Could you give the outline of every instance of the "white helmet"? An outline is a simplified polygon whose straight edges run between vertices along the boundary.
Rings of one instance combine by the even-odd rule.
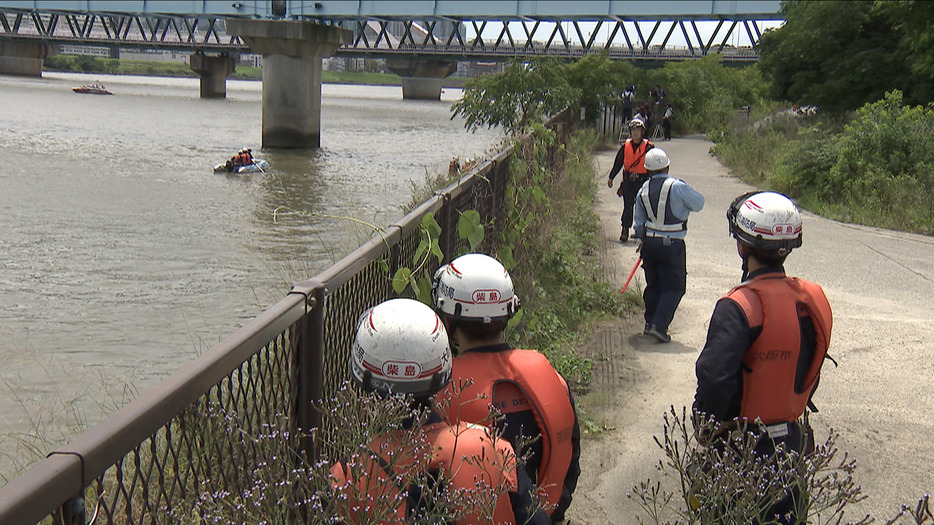
[[[399,298],[386,301],[364,312],[359,319],[351,357],[351,370],[353,378],[366,389],[384,392],[430,396],[445,387],[451,378],[452,360],[447,333],[438,315],[428,305],[412,299]]]
[[[665,151],[656,147],[648,151],[645,155],[644,167],[649,171],[656,171],[664,169],[670,165],[670,160]]]
[[[633,119],[629,121],[628,126],[631,129],[637,127],[645,129],[645,125],[644,121],[638,118],[633,118]]]
[[[485,323],[511,318],[519,309],[519,300],[515,293],[511,278],[501,263],[488,255],[473,253],[459,257],[447,265],[440,267],[434,275],[432,290],[432,302],[435,309],[439,314],[458,320],[481,321]]]
[[[744,244],[753,248],[778,251],[783,255],[802,245],[802,222],[798,209],[788,197],[776,192],[750,192],[736,198],[731,205],[727,215],[731,235]]]

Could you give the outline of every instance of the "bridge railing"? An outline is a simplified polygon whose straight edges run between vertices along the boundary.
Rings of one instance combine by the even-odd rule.
[[[153,389],[66,446],[61,448],[0,489],[0,524],[56,523],[85,524],[90,517],[95,524],[177,523],[201,520],[192,510],[197,500],[216,494],[242,494],[251,487],[253,468],[266,459],[263,449],[246,437],[281,432],[288,444],[312,458],[315,453],[308,429],[328,430],[327,416],[316,412],[314,401],[332,397],[348,374],[348,363],[356,320],[362,311],[394,295],[390,278],[399,267],[413,267],[412,258],[424,236],[420,227],[423,216],[431,213],[442,227],[441,248],[448,259],[465,245],[455,234],[459,212],[477,210],[488,229],[484,249],[490,250],[504,219],[504,203],[509,175],[510,146],[437,194],[313,279],[296,283],[286,297]],[[549,122],[562,143],[574,120],[568,110]],[[435,267],[423,269],[430,277]]]

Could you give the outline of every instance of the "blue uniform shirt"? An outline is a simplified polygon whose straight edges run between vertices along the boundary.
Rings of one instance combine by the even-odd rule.
[[[679,220],[683,222],[687,220],[690,212],[698,212],[704,207],[705,197],[681,179],[676,179],[671,187],[667,202],[667,211]],[[634,212],[634,228],[638,235],[643,235],[648,217],[642,198],[643,194],[649,190],[649,184],[653,179],[670,177],[667,173],[658,173],[644,183],[637,193]],[[677,239],[683,239],[686,235],[686,230],[670,232],[655,232],[656,237],[663,235]],[[658,215],[663,218],[666,210],[659,210]]]

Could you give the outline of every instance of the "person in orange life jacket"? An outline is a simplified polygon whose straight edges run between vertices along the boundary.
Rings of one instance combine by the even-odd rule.
[[[710,418],[726,427],[742,424],[757,436],[756,454],[768,458],[781,443],[786,450],[805,455],[813,450],[813,434],[807,422],[806,412],[818,383],[821,366],[826,356],[832,330],[832,311],[823,290],[815,283],[786,275],[783,265],[788,253],[802,245],[802,223],[798,209],[786,196],[773,192],[750,192],[736,198],[727,212],[730,233],[736,240],[737,250],[743,262],[742,282],[717,302],[710,321],[706,343],[696,363],[697,388],[693,408],[695,419]],[[782,516],[780,523],[794,523],[802,497],[792,489],[786,497],[766,512],[765,517]],[[713,441],[716,436],[699,436],[702,440]]]
[[[508,321],[520,307],[509,273],[495,258],[475,252],[459,257],[435,273],[432,289],[432,304],[442,319],[460,353],[454,358],[452,383],[436,398],[436,406],[447,414],[447,421],[463,421],[499,427],[514,447],[532,440],[529,450],[516,451],[526,457],[524,468],[549,506],[552,522],[562,522],[580,474],[580,431],[573,397],[564,378],[553,368],[545,356],[538,351],[514,349],[504,339],[504,331]]]
[[[664,150],[655,147],[646,154],[644,165],[651,178],[640,188],[636,196],[634,226],[639,242],[646,285],[643,294],[645,306],[645,328],[643,333],[654,337],[661,343],[671,342],[668,329],[686,289],[686,251],[684,238],[687,232],[687,222],[690,212],[698,212],[704,207],[705,197],[684,181],[669,176],[670,161]]]
[[[617,191],[617,195],[623,198],[623,212],[621,216],[621,227],[620,242],[628,242],[630,235],[630,228],[633,223],[633,210],[636,193],[647,178],[644,162],[646,153],[653,148],[652,143],[644,137],[646,128],[644,122],[636,117],[629,124],[630,136],[621,146],[615,158],[613,166],[608,175],[607,186],[612,189],[617,174],[622,170],[623,180]]]
[[[253,163],[253,158],[251,154],[251,149],[243,148],[232,158],[234,168],[238,167],[250,165]]]
[[[431,411],[432,397],[450,381],[452,360],[447,334],[442,322],[429,306],[411,299],[390,299],[366,311],[359,320],[351,358],[352,378],[365,389],[385,395],[404,395],[410,398],[412,417],[424,420],[403,422],[403,427],[417,430],[423,446],[405,442],[399,431],[379,435],[369,446],[372,456],[336,462],[331,469],[337,495],[327,504],[347,523],[371,522],[375,511],[388,508],[392,522],[401,523],[423,515],[425,509],[437,510],[424,494],[429,492],[424,486],[402,486],[402,480],[427,479],[433,492],[441,482],[446,492],[460,495],[469,508],[445,512],[459,516],[454,523],[549,524],[547,514],[532,501],[533,485],[522,469],[517,468],[516,456],[510,444],[480,425],[446,424],[438,414]],[[418,478],[411,475],[411,469],[427,469],[427,477]],[[493,516],[481,516],[478,509],[492,509]]]

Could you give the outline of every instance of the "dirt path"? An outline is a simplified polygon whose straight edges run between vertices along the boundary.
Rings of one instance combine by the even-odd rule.
[[[899,503],[909,503],[934,490],[934,361],[930,356],[934,332],[929,313],[934,295],[934,238],[842,224],[804,213],[804,246],[789,257],[787,271],[822,284],[836,315],[830,354],[841,364],[837,369],[828,362],[815,401],[822,411],[812,417],[819,441],[826,438],[828,426],[840,432],[839,448],[858,459],[857,480],[869,498],[846,514],[853,520],[869,512],[882,522],[896,514]],[[694,362],[705,341],[708,320],[717,299],[741,279],[740,262],[726,228],[725,211],[734,197],[752,188],[731,177],[708,152],[710,143],[697,136],[658,143],[672,157],[672,175],[684,179],[706,196],[705,210],[691,215],[687,240],[688,288],[669,331],[674,341],[666,346],[642,335],[642,315],[603,324],[583,351],[596,360],[591,392],[579,401],[592,416],[612,429],[583,442],[582,475],[568,516],[573,524],[634,523],[644,514],[627,495],[635,484],[648,478],[660,479],[655,467],[662,454],[652,439],[662,431],[662,414],[672,405],[679,409],[692,403],[695,386]],[[621,202],[606,186],[606,175],[612,165],[615,150],[596,153],[598,196],[594,204],[603,226],[602,262],[609,282],[622,284],[636,260],[635,245],[618,242]],[[631,286],[643,286],[640,270]]]

